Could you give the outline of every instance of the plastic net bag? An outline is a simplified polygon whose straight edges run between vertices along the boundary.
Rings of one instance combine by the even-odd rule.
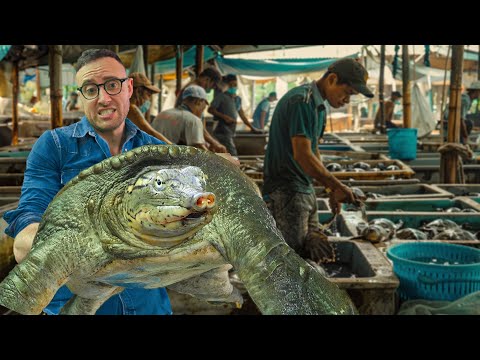
[[[397,315],[480,315],[480,290],[455,301],[440,301],[418,300],[410,300],[403,303]]]

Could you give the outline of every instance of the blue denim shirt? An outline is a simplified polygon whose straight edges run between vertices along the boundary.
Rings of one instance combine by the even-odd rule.
[[[59,190],[81,171],[112,156],[111,155],[107,142],[96,133],[85,116],[81,121],[72,125],[47,131],[37,140],[28,156],[20,200],[18,208],[4,213],[4,219],[9,225],[4,232],[8,235],[14,237],[29,224],[39,222],[47,207]],[[166,290],[162,288],[148,290],[136,288],[127,288],[122,293],[113,296],[100,307],[96,314],[129,315],[168,314],[172,313],[169,299]],[[166,144],[136,127],[130,120],[126,118],[126,140],[122,147],[122,153],[140,146],[150,144]],[[61,308],[70,298],[73,294],[64,286],[58,290],[51,303],[44,309],[47,314],[57,314]]]

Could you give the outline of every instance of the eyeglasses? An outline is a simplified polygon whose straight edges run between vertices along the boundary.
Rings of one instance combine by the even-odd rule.
[[[99,96],[100,89],[101,85],[109,95],[115,95],[119,94],[122,90],[122,85],[124,81],[128,80],[128,77],[123,79],[113,79],[106,82],[102,84],[98,84],[92,83],[86,84],[81,87],[76,89],[83,95],[85,99],[89,100],[93,100]]]

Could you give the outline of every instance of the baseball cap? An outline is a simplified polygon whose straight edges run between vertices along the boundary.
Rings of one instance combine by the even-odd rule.
[[[472,82],[470,86],[467,87],[467,90],[480,90],[480,81],[475,81],[473,82]]]
[[[140,87],[142,86],[147,88],[153,92],[156,93],[160,93],[161,91],[158,87],[154,86],[147,77],[143,74],[138,72],[134,72],[134,73],[129,74],[129,77],[133,79],[133,86],[136,87]]]
[[[391,96],[402,97],[401,93],[397,91],[393,91],[391,94]]]
[[[187,98],[192,97],[201,99],[205,100],[208,105],[208,100],[206,91],[200,86],[196,85],[189,85],[183,92],[182,96],[182,100],[184,100]]]
[[[329,66],[328,71],[337,74],[344,81],[354,88],[358,92],[369,98],[373,98],[375,96],[368,87],[366,83],[368,79],[368,73],[366,69],[358,62],[352,58],[345,58],[338,60]]]
[[[270,92],[268,96],[269,97],[273,97],[277,98],[277,93],[275,92]]]

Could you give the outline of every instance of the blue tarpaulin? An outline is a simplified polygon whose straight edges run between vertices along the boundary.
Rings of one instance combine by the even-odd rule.
[[[304,73],[320,71],[327,69],[329,65],[339,59],[335,58],[317,58],[295,59],[256,60],[224,58],[217,58],[216,60],[222,73],[228,73],[253,76],[280,76],[289,74]],[[358,58],[358,53],[348,57]]]
[[[336,58],[317,58],[295,59],[256,60],[241,59],[233,58],[225,58],[220,56],[209,47],[205,47],[204,54],[204,61],[215,59],[222,74],[233,74],[269,77],[293,74],[313,72],[325,70],[331,64],[337,60]],[[162,74],[170,74],[175,72],[176,66],[176,58],[160,61],[155,63],[155,72]],[[184,53],[183,64],[184,69],[194,66],[195,64],[196,49],[193,47]],[[360,55],[357,53],[348,57],[356,58]]]
[[[155,73],[164,74],[168,74],[175,73],[176,69],[176,57],[167,60],[161,61],[155,63]],[[196,50],[195,46],[184,52],[183,59],[183,68],[186,69],[195,65]],[[210,47],[204,47],[204,62],[208,61],[216,56],[216,52],[214,52]]]
[[[0,61],[4,58],[10,49],[11,47],[11,45],[0,45]]]

